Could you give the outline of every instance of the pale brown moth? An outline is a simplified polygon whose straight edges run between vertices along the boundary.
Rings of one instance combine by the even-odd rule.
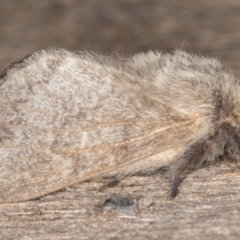
[[[51,49],[41,51],[13,64],[2,73],[0,80],[0,202],[14,202],[32,199],[55,191],[81,181],[106,176],[122,177],[133,174],[151,172],[168,165],[173,176],[171,197],[176,196],[181,174],[191,163],[198,163],[214,160],[227,153],[235,157],[239,155],[240,103],[240,80],[224,70],[222,66],[217,60],[188,54],[180,50],[175,51],[171,54],[156,52],[141,53],[126,57],[118,54],[98,54],[86,52],[71,52],[61,49]]]

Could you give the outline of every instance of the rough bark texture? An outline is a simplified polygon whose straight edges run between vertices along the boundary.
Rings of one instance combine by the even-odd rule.
[[[164,172],[148,176],[138,176],[126,178],[116,185],[111,187],[101,187],[110,180],[104,180],[82,183],[36,200],[19,203],[0,205],[0,239],[194,239],[239,239],[240,203],[239,187],[240,173],[238,164],[227,161],[223,161],[210,166],[205,166],[189,174],[182,182],[179,194],[175,200],[169,200],[170,186],[169,180]],[[0,2],[0,27],[1,31],[0,40],[0,68],[36,50],[49,47],[65,47],[71,50],[115,51],[130,53],[152,49],[167,51],[180,47],[191,52],[199,52],[205,56],[209,55],[218,58],[237,75],[239,75],[240,37],[240,4],[238,0],[201,1],[179,0],[166,1],[160,0],[118,0],[114,1],[98,0],[83,1],[69,0],[47,1],[13,1]]]

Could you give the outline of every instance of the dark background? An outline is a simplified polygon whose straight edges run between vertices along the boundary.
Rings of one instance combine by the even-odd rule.
[[[116,0],[109,1],[103,0],[42,0],[38,1],[28,0],[19,1],[15,0],[1,0],[0,5],[0,70],[11,62],[21,58],[36,50],[51,47],[63,47],[70,50],[115,51],[126,53],[151,50],[171,51],[176,48],[182,48],[188,51],[216,57],[223,61],[226,66],[231,68],[235,73],[239,74],[240,52],[240,0],[221,0],[217,1],[201,0]]]

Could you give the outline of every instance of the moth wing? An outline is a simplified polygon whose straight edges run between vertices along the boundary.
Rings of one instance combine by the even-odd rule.
[[[128,71],[124,71],[124,59],[98,57],[93,55],[72,53],[65,50],[49,50],[36,53],[11,68],[7,72],[0,80],[0,202],[14,202],[32,199],[63,188],[77,182],[100,176],[112,174],[128,175],[137,172],[149,171],[168,164],[175,160],[196,134],[194,129],[195,121],[172,107],[153,98],[136,84],[137,80],[135,76]]]

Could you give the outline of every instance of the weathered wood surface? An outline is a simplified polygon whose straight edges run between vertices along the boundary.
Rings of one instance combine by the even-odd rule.
[[[19,203],[0,205],[0,239],[202,239],[240,239],[240,195],[239,191],[240,173],[239,164],[223,161],[211,166],[206,166],[191,173],[182,182],[179,195],[172,202],[169,198],[170,184],[165,172],[148,176],[137,176],[124,179],[114,187],[102,188],[108,181],[103,179],[79,184],[36,200]],[[240,76],[240,4],[238,0],[201,1],[179,0],[168,1],[160,0],[117,0],[113,1],[99,0],[82,1],[70,0],[49,1],[45,0],[37,1],[0,1],[0,68],[36,50],[52,46],[57,47],[65,47],[71,50],[80,49],[99,51],[117,51],[128,53],[153,49],[168,51],[180,47],[192,52],[200,52],[204,55],[217,57],[236,74]]]

